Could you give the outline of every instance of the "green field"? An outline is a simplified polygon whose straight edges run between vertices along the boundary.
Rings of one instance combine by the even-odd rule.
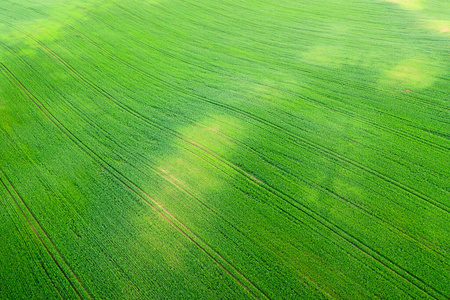
[[[0,11],[0,299],[450,299],[450,0],[113,0],[1,0]]]

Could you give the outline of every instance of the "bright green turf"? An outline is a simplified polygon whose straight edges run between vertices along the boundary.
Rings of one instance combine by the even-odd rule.
[[[102,0],[4,0],[0,1],[0,285],[0,299],[102,298],[107,299],[234,299],[253,298],[290,299],[446,299],[450,297],[450,131],[449,120],[450,72],[450,2],[445,0],[301,0]]]

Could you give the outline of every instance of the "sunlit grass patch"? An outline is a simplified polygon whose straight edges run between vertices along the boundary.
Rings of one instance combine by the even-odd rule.
[[[302,56],[305,62],[310,63],[316,65],[327,67],[338,68],[343,65],[343,58],[345,55],[345,49],[342,47],[334,45],[318,45],[312,47],[306,52],[302,53]]]
[[[431,63],[431,61],[420,58],[413,58],[404,60],[397,65],[396,65],[391,69],[385,72],[385,76],[381,79],[381,83],[400,90],[412,90],[425,88],[430,86],[434,83],[437,72],[436,68]]]
[[[405,9],[412,10],[420,10],[424,8],[425,6],[425,5],[422,0],[386,0],[389,2],[397,4],[401,7]]]
[[[450,21],[446,20],[431,20],[427,22],[426,27],[433,30],[438,32],[442,34],[450,34]]]

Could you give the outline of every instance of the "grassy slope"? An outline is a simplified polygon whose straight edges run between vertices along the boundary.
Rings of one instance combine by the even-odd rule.
[[[0,159],[1,233],[7,243],[0,247],[0,298],[82,297],[117,298],[302,298],[450,298],[449,140],[448,112],[450,24],[447,1],[290,1],[136,1],[5,1],[0,6]]]

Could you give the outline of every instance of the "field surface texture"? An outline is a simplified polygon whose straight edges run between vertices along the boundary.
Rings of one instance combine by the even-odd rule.
[[[138,0],[0,0],[0,299],[450,299],[450,129],[449,120],[450,68],[450,0]]]

